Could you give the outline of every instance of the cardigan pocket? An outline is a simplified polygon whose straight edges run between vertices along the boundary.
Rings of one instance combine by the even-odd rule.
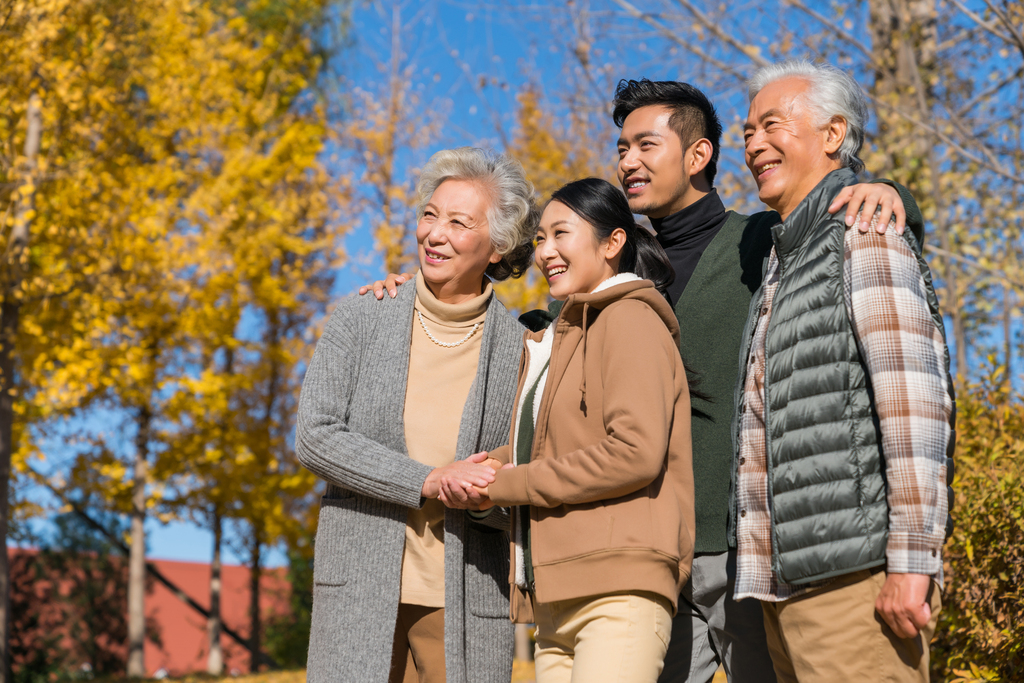
[[[316,535],[313,578],[314,585],[325,586],[343,586],[347,584],[351,574],[356,568],[350,565],[359,561],[354,557],[358,539],[354,537],[364,528],[356,521],[356,507],[360,498],[351,492],[341,489],[335,489],[336,493],[341,493],[343,497],[322,496]]]
[[[509,619],[509,541],[506,533],[481,533],[467,524],[467,537],[463,549],[465,560],[465,571],[466,605],[471,614],[480,617]]]

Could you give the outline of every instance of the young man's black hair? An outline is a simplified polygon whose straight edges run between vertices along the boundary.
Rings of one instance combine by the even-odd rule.
[[[704,170],[708,185],[712,187],[717,168],[722,126],[714,107],[706,95],[694,86],[686,83],[669,81],[625,80],[618,82],[613,103],[613,120],[620,129],[626,118],[635,110],[645,106],[659,105],[667,107],[674,111],[668,122],[679,137],[685,150],[698,139],[705,138],[712,144],[712,156]]]

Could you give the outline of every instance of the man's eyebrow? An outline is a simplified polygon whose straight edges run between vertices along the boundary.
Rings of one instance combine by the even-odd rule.
[[[761,122],[768,118],[772,116],[779,116],[783,115],[782,111],[777,108],[772,108],[765,112],[758,118],[758,122]],[[748,121],[744,123],[744,129],[746,129],[754,127],[753,124]]]
[[[646,137],[663,137],[660,132],[653,130],[645,131],[639,132],[632,136],[632,140],[636,141]],[[624,137],[620,137],[617,142],[617,145],[623,145],[629,141]]]

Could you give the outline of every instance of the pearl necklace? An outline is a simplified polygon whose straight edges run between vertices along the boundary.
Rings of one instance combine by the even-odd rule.
[[[476,323],[467,335],[459,341],[451,343],[440,342],[430,331],[426,326],[421,312],[417,310],[417,313],[421,326],[428,337],[431,341],[439,346],[447,348],[453,348],[461,345],[470,339],[479,327],[481,323]]]

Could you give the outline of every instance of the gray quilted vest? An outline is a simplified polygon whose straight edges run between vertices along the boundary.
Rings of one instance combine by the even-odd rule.
[[[772,518],[772,568],[784,583],[803,584],[885,564],[888,529],[888,510],[881,436],[871,394],[870,381],[847,314],[843,295],[844,212],[832,217],[826,211],[832,199],[845,186],[856,183],[856,176],[846,168],[828,174],[785,221],[772,229],[781,270],[781,282],[775,296],[766,341],[767,364],[765,382],[769,496]],[[908,231],[904,235],[916,256],[926,285],[931,315],[941,333],[943,325],[929,270],[922,257],[920,238]],[[763,301],[763,288],[754,295],[741,349],[737,404],[743,387],[757,311]],[[952,480],[953,434],[947,448],[947,486]],[[735,493],[732,495],[730,534],[735,539]],[[945,361],[948,378],[949,355],[946,349]]]

